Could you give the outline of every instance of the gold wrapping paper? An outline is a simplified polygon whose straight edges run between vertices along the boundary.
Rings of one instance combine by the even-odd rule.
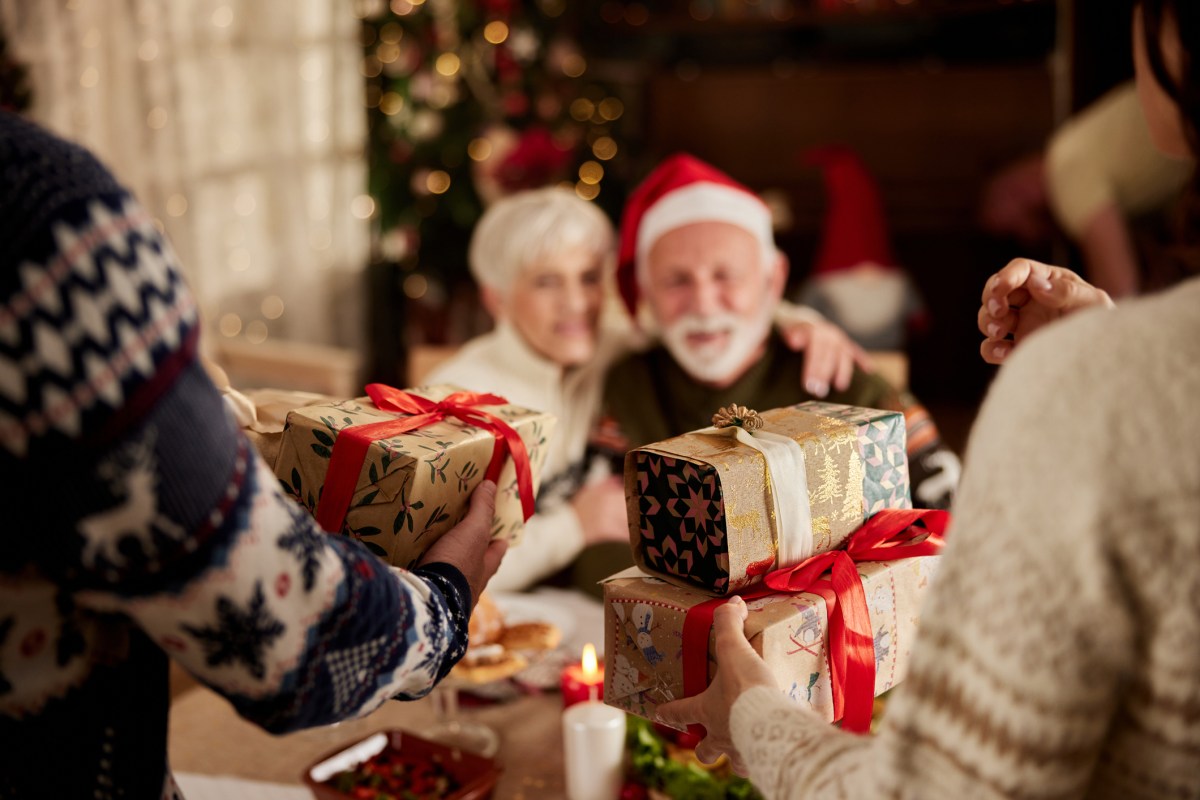
[[[367,452],[341,533],[357,538],[388,564],[410,569],[436,540],[465,516],[470,494],[483,479],[495,445],[493,434],[452,417],[428,426],[373,443]],[[392,419],[398,415],[378,409],[366,398],[308,406],[291,410],[273,469],[283,484],[310,512],[315,512],[327,474],[330,455],[339,432],[346,427]],[[514,427],[528,450],[535,492],[555,421],[553,415],[510,404],[481,407]],[[499,476],[493,535],[517,543],[524,526],[522,507],[517,488],[515,467],[510,457]],[[437,402],[459,388],[441,385],[405,390]]]
[[[663,531],[643,532],[646,517],[640,505],[644,487],[639,484],[637,458],[639,453],[684,460],[701,470],[715,470],[722,495],[725,541],[719,569],[727,573],[728,581],[721,586],[708,581],[704,588],[723,594],[754,584],[775,562],[777,550],[773,521],[772,486],[764,454],[730,436],[732,428],[692,432],[637,449],[626,455],[624,474],[630,537],[637,565],[681,586],[696,585],[696,572],[682,567],[676,576],[657,568],[647,560],[646,543],[663,539]],[[765,431],[795,440],[803,450],[813,537],[812,554],[838,548],[863,522],[864,467],[858,444],[857,425],[788,407],[760,412]],[[677,541],[679,551],[695,546],[689,541]]]

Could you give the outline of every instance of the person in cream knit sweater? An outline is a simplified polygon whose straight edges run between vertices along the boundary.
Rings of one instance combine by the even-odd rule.
[[[925,607],[906,682],[898,687],[876,736],[858,737],[826,725],[805,709],[789,704],[742,635],[745,604],[735,600],[717,611],[718,676],[704,694],[663,706],[660,716],[669,724],[701,723],[708,733],[698,752],[705,761],[727,752],[768,798],[1200,798],[1200,419],[1194,410],[1200,379],[1200,279],[1190,279],[1169,292],[1128,302],[1114,311],[1105,294],[1058,269],[1018,260],[988,281],[980,314],[985,359],[1006,362],[988,395],[970,440],[949,544]],[[1167,153],[1188,152],[1199,110],[1172,98],[1194,98],[1200,66],[1186,56],[1200,41],[1200,5],[1179,0],[1143,0],[1134,18],[1139,91],[1155,143]],[[1055,317],[1092,305],[1060,323]]]

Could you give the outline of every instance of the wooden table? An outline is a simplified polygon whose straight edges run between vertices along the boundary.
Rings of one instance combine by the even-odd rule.
[[[414,702],[389,701],[367,718],[276,737],[241,719],[226,700],[205,687],[197,686],[178,696],[172,704],[169,729],[169,758],[174,771],[229,776],[298,785],[303,769],[322,756],[385,728],[403,728],[418,735],[436,719],[430,697]],[[494,795],[495,800],[528,800],[565,797],[561,724],[561,697],[556,693],[522,696],[506,703],[460,710],[461,715],[492,725],[502,737],[497,759],[505,769]]]

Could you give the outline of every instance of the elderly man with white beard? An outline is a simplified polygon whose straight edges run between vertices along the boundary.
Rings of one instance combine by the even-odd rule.
[[[790,349],[771,326],[786,284],[788,261],[774,244],[769,208],[749,189],[702,161],[681,153],[664,161],[631,195],[622,219],[618,279],[624,301],[639,323],[658,334],[662,344],[623,360],[612,369],[606,382],[603,416],[595,440],[618,452],[707,426],[715,410],[736,403],[763,411],[814,399],[905,413],[914,506],[928,508],[947,508],[958,480],[959,464],[955,454],[942,446],[936,427],[923,407],[909,393],[897,390],[879,376],[849,365],[837,373],[832,386],[801,385],[805,352]]]

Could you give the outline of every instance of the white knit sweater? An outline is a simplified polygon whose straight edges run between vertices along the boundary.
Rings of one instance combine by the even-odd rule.
[[[593,360],[581,367],[567,371],[532,350],[512,326],[501,322],[494,330],[467,343],[453,358],[438,366],[425,382],[454,384],[469,390],[499,394],[513,403],[556,415],[556,422],[542,474],[537,513],[526,522],[521,542],[509,551],[488,586],[495,591],[514,591],[526,588],[570,563],[584,547],[583,529],[570,501],[583,481],[597,477],[584,461],[588,437],[598,413],[605,373],[616,356],[627,351],[632,337],[630,332],[615,325],[603,327]]]
[[[994,383],[971,436],[949,547],[926,605],[907,681],[898,688],[877,737],[856,737],[828,727],[768,689],[749,690],[736,701],[732,714],[733,740],[750,765],[751,777],[768,798],[1200,798],[1200,412],[1200,278],[1167,293],[1126,304],[1116,311],[1086,313],[1057,325],[1022,345]]]

